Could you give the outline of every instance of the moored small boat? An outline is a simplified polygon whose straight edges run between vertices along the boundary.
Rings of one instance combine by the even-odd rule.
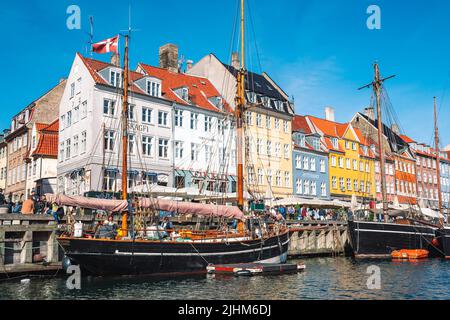
[[[393,259],[400,260],[408,259],[409,260],[416,260],[425,259],[429,257],[429,251],[421,249],[412,249],[414,250],[402,249],[404,250],[399,250],[393,251],[391,255]]]

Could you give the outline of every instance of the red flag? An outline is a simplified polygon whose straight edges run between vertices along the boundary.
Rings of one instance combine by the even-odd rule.
[[[111,38],[95,44],[93,44],[92,48],[93,52],[101,54],[113,52],[118,53],[118,47],[119,35],[115,37]]]

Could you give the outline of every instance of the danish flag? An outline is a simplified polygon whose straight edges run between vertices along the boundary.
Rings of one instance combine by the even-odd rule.
[[[118,53],[118,46],[119,36],[117,36],[112,38],[93,44],[92,47],[93,52],[101,54],[113,52]]]

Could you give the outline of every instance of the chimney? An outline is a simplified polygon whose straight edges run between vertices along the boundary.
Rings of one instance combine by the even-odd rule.
[[[326,107],[325,110],[325,119],[329,121],[335,122],[335,112],[334,108],[330,107]]]
[[[194,62],[191,60],[187,60],[186,64],[187,66],[187,70],[188,72],[191,68],[192,70],[193,64]]]
[[[179,69],[178,62],[178,48],[176,45],[172,44],[167,44],[159,48],[159,64],[160,68],[166,69],[172,72],[177,73],[178,73]]]
[[[370,120],[374,121],[375,119],[375,111],[373,107],[367,107],[366,109],[365,107],[364,113]]]
[[[400,130],[398,125],[396,124],[392,124],[391,127],[391,129],[395,134],[400,135]]]
[[[120,67],[120,57],[118,53],[112,53],[110,60],[110,64],[111,64],[117,67]]]
[[[241,65],[239,57],[239,53],[237,52],[233,52],[232,55],[232,66],[237,70],[239,70],[241,67]]]

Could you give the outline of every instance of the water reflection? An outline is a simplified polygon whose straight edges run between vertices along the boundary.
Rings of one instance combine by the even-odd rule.
[[[99,277],[87,277],[82,279],[82,290],[68,290],[64,279],[33,279],[27,284],[21,284],[20,280],[0,283],[0,299],[100,299],[104,300],[131,299],[169,300],[174,299],[187,299],[278,300],[339,299],[345,300],[352,299],[450,299],[450,273],[447,262],[442,260],[427,260],[415,263],[384,261],[356,261],[345,258],[319,258],[304,260],[307,267],[304,273],[276,276],[242,277],[205,275],[179,278],[131,277],[103,278]],[[373,264],[381,268],[381,290],[368,290],[367,285],[367,268]]]

